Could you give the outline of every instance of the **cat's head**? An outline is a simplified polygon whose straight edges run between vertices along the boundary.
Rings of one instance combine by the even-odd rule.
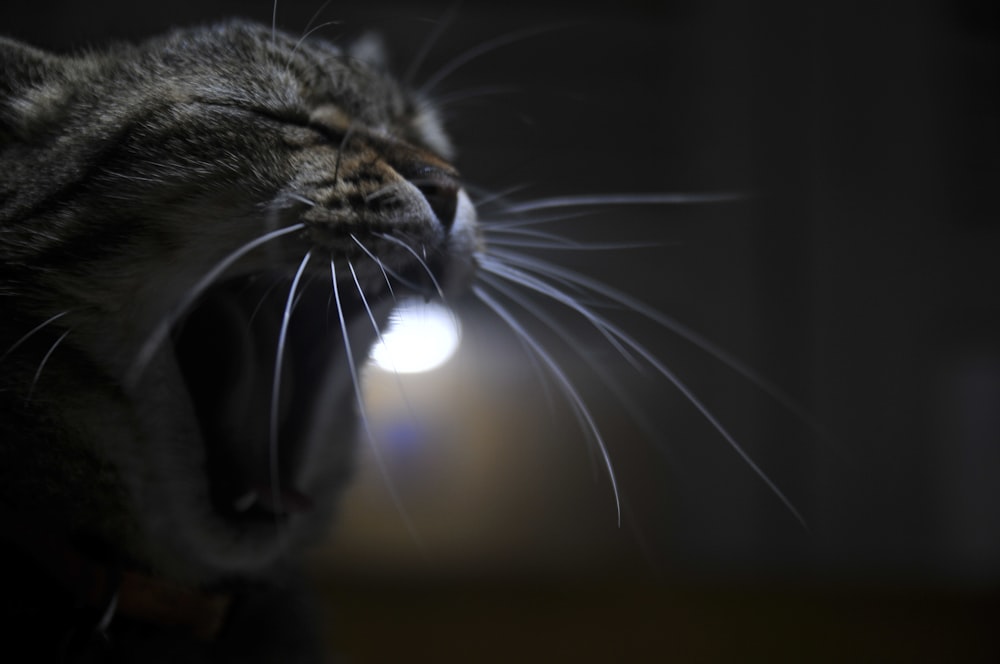
[[[11,41],[0,41],[4,72],[0,89],[0,353],[4,502],[64,517],[70,530],[126,544],[116,554],[197,574],[252,570],[268,566],[324,522],[349,467],[357,398],[346,346],[359,367],[398,295],[411,290],[427,296],[461,290],[472,271],[479,238],[474,210],[450,162],[451,148],[432,105],[385,73],[368,40],[347,51],[322,41],[303,40],[248,23],[234,22],[178,32],[134,46],[78,57],[57,57]]]

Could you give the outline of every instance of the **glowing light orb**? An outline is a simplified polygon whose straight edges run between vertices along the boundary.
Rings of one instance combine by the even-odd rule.
[[[450,310],[439,304],[420,301],[408,301],[401,304],[393,313],[388,330],[382,336],[382,342],[376,344],[371,353],[371,361],[380,369],[402,373],[416,373],[430,371],[444,364],[456,351],[460,338],[460,324]]]

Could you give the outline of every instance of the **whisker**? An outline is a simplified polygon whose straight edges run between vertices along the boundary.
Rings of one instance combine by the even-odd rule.
[[[785,506],[804,528],[807,528],[806,522],[798,510],[770,478],[753,460],[738,442],[704,404],[679,377],[643,346],[616,326],[586,307],[581,305],[572,297],[549,284],[540,281],[521,271],[498,264],[487,258],[482,258],[480,264],[482,268],[500,276],[521,284],[553,299],[574,310],[586,319],[607,338],[609,335],[615,337],[640,356],[670,382],[701,414]]]
[[[742,376],[773,399],[811,430],[829,443],[835,443],[836,437],[804,411],[786,392],[752,368],[710,340],[674,318],[623,292],[596,280],[576,272],[547,262],[501,250],[492,253],[506,261],[530,269],[554,279],[574,284],[603,296],[656,323],[698,348]]]
[[[314,207],[318,204],[312,200],[294,192],[287,192],[285,195],[290,198],[297,201],[309,205],[310,207]]]
[[[351,274],[360,298],[368,316],[379,343],[383,343],[383,338],[381,330],[370,307],[368,300],[361,285],[352,262],[348,261],[348,267]]]
[[[568,241],[558,242],[552,242],[490,238],[488,244],[492,246],[498,246],[556,251],[612,251],[657,248],[663,246],[658,243],[650,243],[638,242],[630,243],[626,242],[608,243],[584,243]]]
[[[595,214],[597,210],[592,208],[568,212],[561,212],[557,214],[539,215],[527,217],[522,217],[523,213],[513,213],[506,209],[499,212],[500,216],[490,218],[483,223],[488,227],[495,229],[511,229],[532,226],[537,226],[555,222],[559,222],[587,217]]]
[[[524,228],[522,224],[498,225],[489,224],[482,227],[482,233],[487,240],[486,244],[489,249],[495,245],[516,246],[522,246],[514,243],[521,242],[523,237],[525,242],[536,242],[540,247],[534,247],[530,244],[523,245],[529,248],[539,248],[560,250],[587,249],[623,250],[634,249],[657,248],[664,246],[664,243],[631,241],[625,242],[584,242],[567,238],[556,233],[529,228]],[[501,254],[502,250],[495,253]]]
[[[318,278],[316,274],[311,274],[307,279],[302,289],[300,289],[299,293],[296,297],[292,305],[292,312],[294,313],[302,299],[305,297],[305,292],[308,287]]]
[[[273,0],[272,14],[271,37],[271,43],[272,47],[276,44],[277,18],[278,0]]]
[[[400,186],[394,183],[380,188],[375,191],[365,195],[364,198],[364,202],[368,204],[397,192]]]
[[[286,301],[276,349],[270,409],[269,454],[269,463],[272,497],[274,506],[281,505],[278,449],[279,421],[279,402],[281,382],[281,375],[287,339],[287,334],[296,294],[300,280],[311,258],[311,249],[305,255],[293,278]]]
[[[602,456],[614,492],[618,525],[621,526],[621,505],[617,481],[614,470],[607,447],[589,410],[569,379],[552,357],[516,320],[505,308],[481,288],[473,285],[472,291],[475,296],[504,321],[507,326],[525,342],[544,363],[562,388],[563,392],[586,421],[587,428],[594,439]]]
[[[382,273],[389,292],[392,299],[396,302],[396,298],[389,276],[391,270],[384,265],[383,261],[372,252],[354,235],[350,234],[351,238],[368,257],[376,263]],[[399,279],[399,276],[393,273],[393,276]],[[403,280],[404,284],[407,281]]]
[[[491,223],[482,225],[482,230],[483,234],[491,239],[490,244],[492,244],[492,238],[503,237],[522,237],[545,241],[554,244],[559,244],[572,246],[578,243],[574,240],[570,239],[555,233],[527,228],[522,228],[514,225],[494,224]]]
[[[480,272],[476,278],[516,304],[540,321],[556,334],[559,339],[569,348],[587,360],[590,367],[632,416],[635,421],[642,423],[646,422],[645,418],[633,404],[633,400],[629,398],[624,388],[606,371],[597,363],[591,361],[591,354],[575,339],[575,335],[564,326],[558,323],[540,307],[536,306],[526,298],[504,285],[501,280]],[[651,427],[644,426],[651,439],[655,439]],[[527,353],[532,362],[533,366],[537,367],[537,363],[532,353]],[[552,403],[546,385],[546,398]],[[519,339],[523,345],[523,340]]]
[[[267,299],[276,288],[283,281],[284,277],[277,277],[272,282],[265,290],[247,319],[247,327],[250,327]]]
[[[605,300],[585,299],[583,298],[594,298],[595,292],[568,279],[563,278],[556,274],[551,274],[540,269],[530,270],[542,276],[552,282],[557,283],[567,290],[576,293],[576,302],[588,302],[595,306],[607,307],[609,303]],[[477,258],[482,258],[488,261],[492,260],[495,264],[511,266],[517,265],[526,269],[532,269],[520,261],[531,262],[533,257],[493,247],[492,244],[484,256],[477,254]],[[534,259],[542,266],[550,264],[540,259]]]
[[[331,257],[330,264],[333,293],[337,311],[344,344],[344,349],[355,395],[361,421],[375,461],[394,506],[410,536],[419,550],[423,552],[424,548],[415,528],[397,493],[395,485],[390,476],[376,441],[367,413],[367,409],[361,388],[359,377],[352,350],[338,285],[335,260]]]
[[[568,23],[556,25],[538,26],[509,33],[487,41],[460,54],[441,67],[420,86],[419,93],[425,96],[446,78],[456,70],[473,60],[499,48],[531,37],[565,27]]]
[[[488,273],[479,273],[476,278],[480,280],[531,314],[554,332],[566,346],[584,358],[590,360],[592,356],[581,344],[576,342],[574,334],[542,309],[504,284],[500,279],[512,280],[504,278],[499,279]],[[620,386],[616,389],[617,383],[607,373],[600,369],[599,363],[588,362],[590,368],[599,374],[607,386],[612,387],[612,391],[627,407],[631,401]]]
[[[216,281],[221,274],[249,252],[266,243],[302,229],[306,226],[300,222],[290,226],[267,233],[245,244],[229,254],[220,261],[189,289],[176,305],[153,330],[138,352],[130,368],[126,373],[125,384],[129,386],[135,386],[139,378],[158,349],[169,334],[171,328],[203,292]]]
[[[521,271],[503,264],[489,257],[481,257],[479,263],[482,270],[496,275],[514,283],[519,284],[559,302],[576,311],[593,323],[596,316],[576,298],[550,284]],[[616,351],[638,371],[641,371],[641,367],[632,354],[620,343],[615,334],[616,329],[608,323],[608,328],[594,323],[595,328],[600,332]]]
[[[307,38],[315,32],[332,25],[338,25],[340,21],[327,21],[309,29],[308,26],[304,33],[295,44],[288,56],[286,64],[286,73],[290,70],[293,59],[300,46],[304,43]]]
[[[434,99],[433,106],[439,110],[462,101],[490,96],[495,96],[515,93],[520,91],[520,88],[513,86],[479,86],[481,87],[470,88],[445,95],[438,96]]]
[[[39,379],[43,370],[51,356],[71,330],[67,329],[55,341],[43,357],[34,375],[25,399],[26,404],[30,402]]]
[[[376,336],[378,343],[384,346],[385,342],[381,329],[372,311],[367,297],[364,292],[352,263],[348,260],[348,266],[360,298],[369,318]],[[392,371],[394,375],[400,395],[410,415],[411,420],[415,420],[414,410],[407,396],[401,380],[400,373],[396,367],[394,359],[390,354],[388,359],[392,367]]]
[[[499,205],[508,205],[505,200],[509,196],[524,189],[529,185],[523,184],[511,186],[505,189],[495,192],[489,190],[485,188],[477,187],[468,184],[464,187],[473,196],[476,209],[482,212],[484,208],[495,203]]]
[[[14,343],[0,356],[0,363],[12,353],[25,342],[45,327],[51,324],[75,310],[70,309],[56,314],[47,319],[33,328]]]
[[[747,194],[735,192],[693,193],[644,193],[566,196],[547,198],[512,205],[506,209],[509,214],[516,214],[543,209],[585,206],[626,205],[676,205],[724,203],[744,200],[748,198]]]
[[[460,4],[456,3],[449,8],[435,23],[435,27],[423,42],[415,55],[401,80],[408,88],[413,81],[417,73],[432,49],[446,29],[451,25],[457,15]]]
[[[333,0],[326,0],[312,16],[307,23],[303,31],[306,35],[310,33],[310,29],[313,24],[330,4]]]
[[[559,323],[540,306],[536,306],[531,300],[503,284],[499,279],[481,272],[476,278],[517,304],[551,329],[566,346],[588,361],[589,367],[616,398],[629,415],[632,421],[654,442],[659,440],[660,436],[643,411],[636,406],[627,389],[597,362],[591,361],[592,355],[584,346],[576,341],[576,335],[565,326]],[[666,446],[657,444],[654,448],[672,465],[676,465],[676,460]]]
[[[378,236],[390,242],[402,247],[412,254],[429,277],[435,289],[442,300],[446,300],[443,290],[437,280],[427,263],[415,250],[406,243],[388,234],[380,233]]]
[[[338,146],[333,175],[332,180],[335,185],[339,179],[339,173],[345,148],[352,135],[354,128],[354,124],[349,124]]]
[[[525,342],[521,336],[515,334],[515,337],[522,346],[543,391],[549,412],[554,415],[554,402],[549,383],[538,360],[533,351]],[[497,291],[520,306],[527,308],[522,300],[512,293],[510,289],[503,287],[498,280],[493,278],[489,275],[481,272],[476,274],[476,279]],[[569,345],[575,349],[576,345],[571,335],[563,335]],[[583,426],[581,420],[581,429],[587,430]]]

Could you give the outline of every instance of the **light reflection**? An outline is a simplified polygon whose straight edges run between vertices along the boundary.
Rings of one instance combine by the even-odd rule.
[[[458,320],[450,310],[437,303],[414,300],[402,303],[393,314],[388,330],[383,335],[382,341],[373,348],[371,358],[374,366],[386,371],[404,373],[417,373],[430,371],[439,367],[455,354],[460,338],[460,326]]]

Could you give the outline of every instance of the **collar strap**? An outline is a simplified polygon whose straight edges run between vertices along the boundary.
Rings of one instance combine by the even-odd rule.
[[[217,636],[226,622],[233,599],[229,594],[208,592],[131,571],[120,572],[89,562],[89,569],[75,588],[85,596],[79,598],[91,606],[103,611],[102,625],[109,625],[116,614],[140,622],[186,631],[200,640],[211,640]]]
[[[233,600],[229,593],[214,592],[180,584],[134,571],[98,563],[83,554],[66,539],[43,529],[22,516],[12,514],[8,509],[0,507],[0,513],[9,524],[16,524],[17,537],[12,543],[35,561],[44,573],[72,594],[80,605],[96,609],[101,615],[97,628],[105,629],[117,615],[139,622],[182,630],[201,640],[210,640],[218,636],[228,617]]]

